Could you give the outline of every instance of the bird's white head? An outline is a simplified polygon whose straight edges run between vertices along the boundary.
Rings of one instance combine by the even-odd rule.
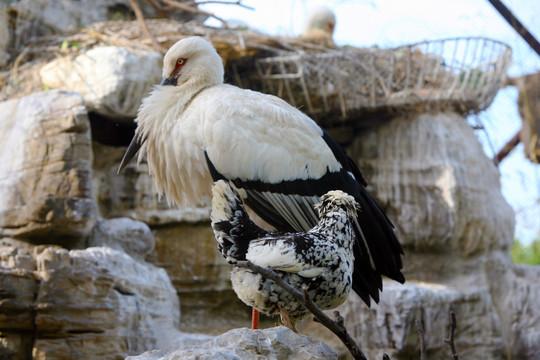
[[[336,18],[334,12],[329,8],[325,6],[320,6],[313,9],[308,15],[305,25],[304,34],[308,34],[314,30],[321,30],[328,35],[332,35],[334,31],[336,22]]]
[[[224,70],[221,58],[211,44],[201,37],[188,37],[178,41],[169,49],[165,55],[163,63],[163,80],[161,85],[168,85],[179,86],[186,83],[205,86],[211,86],[223,83]]]

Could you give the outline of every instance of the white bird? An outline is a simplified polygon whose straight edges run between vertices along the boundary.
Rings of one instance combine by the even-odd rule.
[[[235,264],[239,261],[248,260],[256,265],[273,269],[289,284],[298,290],[306,289],[310,297],[317,306],[324,310],[335,308],[345,301],[352,287],[354,230],[353,224],[357,216],[357,204],[354,198],[339,190],[327,192],[316,206],[319,217],[319,223],[307,232],[289,233],[274,233],[263,230],[250,220],[239,195],[227,182],[220,180],[213,185],[212,212],[212,226],[220,251],[230,264]],[[247,269],[235,267],[231,273],[232,287],[243,302],[268,315],[281,315],[282,322],[296,333],[296,322],[308,315],[309,311],[288,292],[264,277]]]
[[[166,194],[168,200],[182,206],[195,205],[210,195],[213,182],[222,179],[230,181],[240,192],[245,203],[258,217],[279,231],[307,231],[317,224],[318,216],[313,207],[322,195],[331,190],[341,190],[353,196],[361,208],[355,226],[353,289],[369,307],[371,298],[378,302],[382,283],[381,274],[403,283],[401,255],[403,251],[393,231],[393,226],[383,211],[365,188],[366,183],[357,167],[340,146],[310,118],[278,97],[223,84],[224,71],[221,59],[211,44],[199,36],[181,39],[167,51],[164,59],[163,70],[164,80],[143,101],[138,113],[136,133],[120,165],[119,172],[140,148],[146,151],[149,171],[154,180],[158,192]]]
[[[333,40],[333,35],[336,23],[336,18],[334,12],[329,8],[325,6],[319,6],[311,10],[307,17],[302,34],[300,35],[300,39],[312,43],[331,48],[337,47],[336,46]]]

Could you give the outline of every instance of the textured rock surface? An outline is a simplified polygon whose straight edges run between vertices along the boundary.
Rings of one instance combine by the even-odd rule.
[[[232,330],[217,337],[213,340],[194,346],[183,347],[169,353],[162,351],[153,351],[127,358],[131,360],[212,360],[218,359],[231,360],[272,359],[277,360],[302,360],[306,359],[315,360],[328,360],[337,359],[337,356],[329,346],[321,342],[302,335],[296,334],[284,327],[275,327],[269,329],[253,331],[245,328]]]
[[[436,115],[427,114],[406,118],[397,118],[357,138],[352,147],[352,156],[366,177],[370,188],[395,224],[401,242],[407,253],[405,262],[406,278],[431,281],[461,274],[470,274],[473,269],[482,269],[482,260],[493,251],[508,251],[513,239],[514,218],[512,209],[505,201],[500,191],[499,174],[490,160],[485,156],[478,140],[464,118],[454,113],[441,113]]]
[[[59,58],[49,63],[40,70],[40,74],[42,83],[52,88],[59,88],[79,92],[84,98],[88,111],[93,111],[114,118],[125,118],[130,121],[135,117],[143,97],[147,96],[152,86],[159,83],[161,78],[161,71],[162,55],[155,52],[146,52],[136,53],[125,48],[112,46],[105,46],[90,49],[74,58],[68,57]]]
[[[9,54],[6,50],[9,45],[9,36],[8,15],[6,12],[7,4],[2,2],[0,5],[0,68],[4,67],[8,62],[10,58]]]
[[[38,242],[53,243],[57,241],[64,243],[69,239],[82,237],[89,233],[95,221],[97,209],[92,195],[90,134],[87,115],[82,99],[78,94],[56,90],[37,93],[19,99],[0,103],[1,118],[0,127],[0,236],[14,236],[31,238]]]
[[[0,7],[6,18],[11,28],[6,42],[14,49],[20,48],[24,44],[41,36],[64,32],[73,32],[82,27],[87,27],[93,23],[116,19],[132,19],[131,6],[129,0],[67,0],[61,1],[39,0],[4,0]],[[167,13],[174,18],[181,17],[184,22],[194,18],[203,19],[206,17],[197,14],[187,13],[174,9]],[[139,5],[146,17],[152,17],[156,15],[156,9],[146,2],[141,2]]]
[[[127,218],[115,218],[113,219],[99,219],[94,227],[86,245],[89,247],[98,247],[102,246],[109,247],[116,250],[122,251],[134,258],[139,259],[143,259],[153,251],[155,246],[154,238],[150,229],[145,223]]]
[[[7,335],[0,347],[0,351],[15,356],[6,358],[64,359],[83,358],[115,359],[142,352],[156,347],[166,349],[186,337],[190,341],[203,341],[210,337],[184,335],[177,330],[180,318],[178,298],[165,271],[152,265],[135,260],[124,253],[109,248],[99,247],[70,251],[59,248],[28,247],[27,251],[17,243],[4,241],[0,255],[0,280],[3,284],[0,297],[0,334]]]
[[[540,359],[540,284],[538,280],[540,276],[540,266],[516,265],[504,258],[490,260],[486,265],[486,271],[489,281],[489,289],[501,323],[501,329],[506,342],[507,353],[513,359],[527,360]]]
[[[461,357],[465,359],[506,359],[500,321],[494,309],[488,288],[455,286],[438,283],[417,282],[413,280],[403,286],[389,281],[384,282],[384,294],[380,303],[368,309],[357,296],[350,297],[347,303],[339,309],[345,318],[347,328],[351,330],[353,336],[362,344],[367,356],[371,359],[381,359],[384,351],[394,360],[404,360],[418,357],[420,346],[415,321],[420,319],[424,329],[428,358],[438,359],[451,358],[450,347],[442,341],[449,336],[449,327],[450,323],[449,312],[451,307],[456,314],[458,326],[455,335],[455,343]]]

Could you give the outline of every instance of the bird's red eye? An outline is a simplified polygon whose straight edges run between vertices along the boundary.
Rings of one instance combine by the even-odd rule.
[[[186,60],[185,58],[179,58],[176,63],[176,66],[179,67],[184,65]]]

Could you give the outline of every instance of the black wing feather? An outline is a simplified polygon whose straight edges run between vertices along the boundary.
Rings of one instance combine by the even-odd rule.
[[[331,190],[341,190],[355,197],[360,206],[358,217],[359,228],[355,226],[356,241],[354,249],[355,259],[353,275],[353,289],[369,307],[371,297],[375,302],[379,302],[379,290],[383,290],[381,274],[402,283],[406,280],[401,272],[402,266],[401,255],[403,251],[401,246],[395,235],[392,224],[384,212],[366,189],[367,183],[355,163],[346,153],[340,145],[323,130],[323,138],[326,143],[342,166],[341,170],[337,172],[328,172],[323,176],[317,179],[297,180],[284,181],[273,184],[252,180],[229,179],[235,186],[246,190],[247,194],[246,204],[264,220],[281,231],[290,231],[294,230],[281,213],[266,199],[260,194],[265,192],[277,194],[296,195],[308,197],[315,196],[319,197]],[[225,178],[215,168],[205,153],[210,172],[214,181]],[[316,226],[316,222],[311,222],[310,227]],[[371,260],[375,264],[375,269],[371,264]],[[302,229],[307,232],[310,228]],[[309,211],[316,211],[312,207]]]

